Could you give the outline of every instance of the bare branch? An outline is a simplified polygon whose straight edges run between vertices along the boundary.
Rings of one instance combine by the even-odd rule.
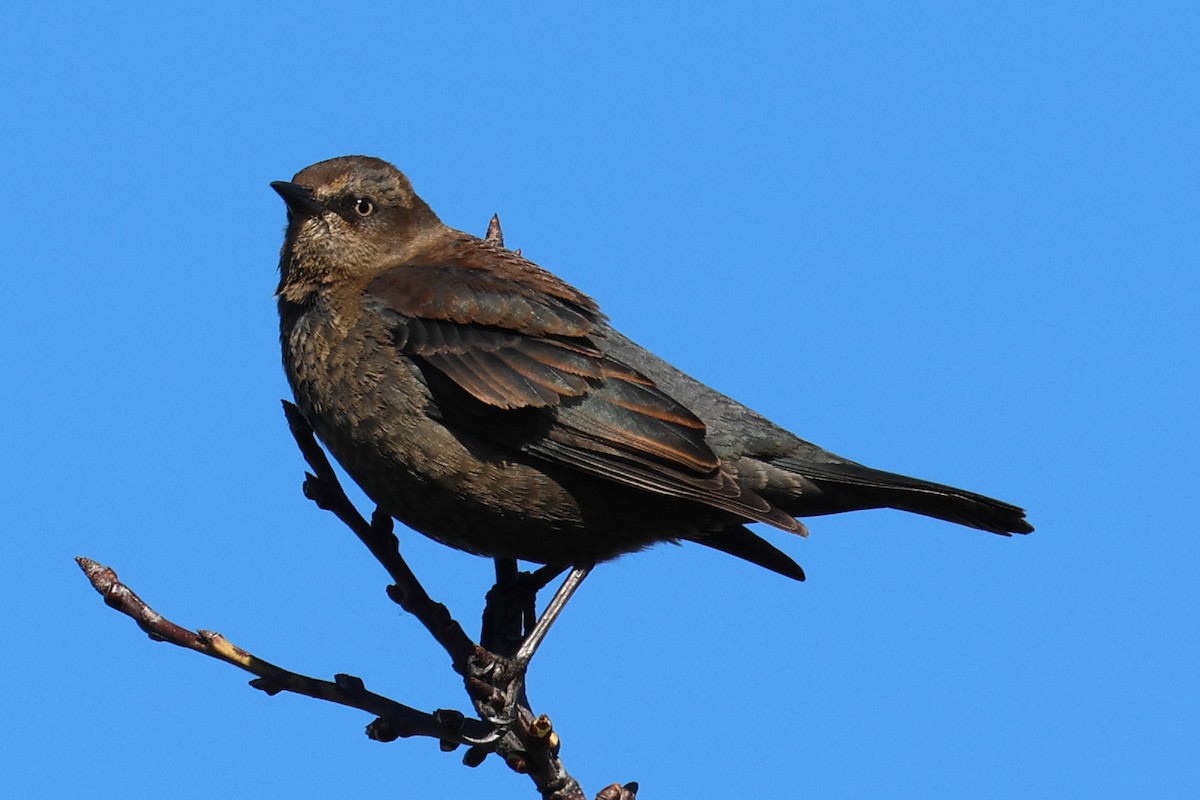
[[[490,221],[484,238],[486,241],[493,242],[502,247],[504,246],[504,237],[499,217],[495,213]],[[514,251],[517,256],[521,255],[521,249]]]
[[[498,214],[494,214],[489,223],[485,236],[485,240],[493,242],[502,247],[504,246],[504,238]]]
[[[458,744],[476,745],[496,739],[491,726],[478,720],[468,719],[458,712],[438,711],[431,715],[366,690],[361,679],[348,675],[336,675],[334,683],[295,673],[264,660],[233,644],[218,633],[206,630],[193,631],[182,627],[159,614],[119,579],[114,570],[87,558],[77,557],[77,562],[107,605],[130,617],[154,640],[177,645],[225,662],[258,676],[250,685],[271,695],[286,691],[362,710],[375,715],[377,719],[368,728],[368,735],[382,742],[404,737],[426,736]]]
[[[389,597],[418,619],[451,656],[454,669],[463,676],[469,696],[481,718],[494,726],[495,738],[469,750],[463,760],[469,765],[479,764],[493,748],[513,770],[530,776],[545,800],[587,800],[583,791],[558,758],[560,742],[547,717],[534,716],[525,693],[525,671],[529,658],[518,661],[496,654],[472,642],[444,605],[432,601],[402,557],[389,515],[377,508],[369,524],[348,499],[308,423],[295,405],[282,401],[289,427],[313,473],[308,474],[304,485],[305,495],[343,521],[358,537],[396,582],[388,588]],[[499,604],[500,592],[491,592],[485,616],[502,630],[520,629],[524,617],[520,603]],[[551,565],[523,578],[525,589],[534,593],[562,570]],[[512,571],[508,564],[497,565],[498,575]],[[496,219],[496,236],[502,236]],[[569,598],[570,590],[561,600],[562,604]]]
[[[586,800],[586,795],[558,757],[561,741],[548,716],[533,714],[525,690],[525,671],[537,642],[587,570],[575,569],[552,603],[553,612],[534,625],[535,594],[564,569],[551,564],[531,573],[519,572],[515,561],[497,560],[497,584],[489,594],[484,614],[484,640],[495,652],[474,643],[444,605],[431,599],[401,555],[391,516],[377,509],[368,523],[347,497],[313,431],[296,406],[284,400],[283,405],[291,432],[313,473],[306,473],[304,495],[335,515],[351,529],[395,582],[386,589],[390,598],[419,620],[450,656],[481,719],[471,719],[456,710],[440,710],[429,714],[366,690],[361,679],[340,673],[330,682],[295,673],[252,655],[213,631],[185,629],[160,615],[119,580],[114,570],[82,556],[76,561],[108,605],[132,618],[153,640],[169,642],[233,665],[257,676],[250,685],[271,695],[286,691],[366,711],[377,717],[367,728],[368,735],[379,742],[414,736],[438,738],[446,752],[465,744],[464,765],[477,767],[492,751],[501,756],[512,770],[529,775],[544,800]],[[612,784],[601,791],[595,800],[636,800],[637,783]],[[503,247],[503,236],[498,217],[493,217],[486,237]]]
[[[317,443],[311,428],[297,407],[283,400],[283,407],[291,432],[313,473],[308,473],[303,487],[305,495],[323,509],[331,511],[353,531],[392,578],[395,584],[388,588],[388,596],[420,621],[449,654],[456,671],[463,675],[466,661],[474,654],[476,646],[457,622],[453,620],[445,606],[431,599],[399,552],[399,542],[393,531],[391,518],[387,514],[375,513],[369,524],[349,500],[339,482],[325,453]]]

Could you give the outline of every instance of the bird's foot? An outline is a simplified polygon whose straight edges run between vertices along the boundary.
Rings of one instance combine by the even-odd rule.
[[[516,721],[519,707],[524,703],[527,707],[525,691],[525,669],[512,659],[492,652],[479,646],[468,662],[465,680],[467,690],[481,718],[499,729],[507,729]]]

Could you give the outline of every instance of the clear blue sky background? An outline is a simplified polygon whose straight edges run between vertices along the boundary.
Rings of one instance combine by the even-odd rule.
[[[430,4],[432,10],[298,3],[266,12],[217,2],[176,10],[51,3],[9,8],[0,27],[4,382],[0,394],[5,644],[0,666],[6,796],[76,797],[95,782],[123,797],[534,796],[530,784],[495,761],[471,771],[427,740],[374,744],[362,734],[367,715],[291,696],[265,697],[239,671],[148,639],[101,603],[70,560],[80,553],[107,563],[157,608],[185,626],[214,628],[263,657],[310,674],[356,673],[372,688],[421,708],[468,706],[443,654],[384,597],[385,575],[340,525],[301,497],[302,462],[285,428],[273,293],[285,209],[267,184],[324,157],[361,152],[395,161],[447,223],[479,233],[499,211],[510,244],[594,295],[627,334],[806,438],[860,461],[993,494],[1027,506],[1038,533],[1013,541],[889,511],[813,520],[808,541],[766,530],[811,576],[802,586],[700,547],[663,547],[598,569],[533,665],[531,697],[562,732],[565,762],[593,794],[610,781],[640,780],[644,797],[1197,797],[1198,789],[1197,268],[1200,7],[1193,3],[542,3]],[[407,534],[402,541],[415,568],[473,632],[492,566]]]

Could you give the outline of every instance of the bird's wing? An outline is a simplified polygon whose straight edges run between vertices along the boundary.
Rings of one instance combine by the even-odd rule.
[[[538,268],[508,270],[508,274],[453,263],[448,265],[395,267],[374,278],[365,288],[364,307],[385,319],[397,348],[423,368],[440,405],[456,410],[454,423],[485,439],[622,484],[665,495],[689,499],[796,532],[801,524],[737,482],[706,443],[704,423],[640,372],[606,355],[601,346],[601,316],[592,301]]]

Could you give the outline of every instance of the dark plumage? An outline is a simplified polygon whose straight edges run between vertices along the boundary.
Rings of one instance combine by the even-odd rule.
[[[443,225],[397,169],[375,158],[343,157],[309,166],[288,182],[272,184],[290,207],[278,293],[284,365],[299,407],[334,456],[372,499],[396,518],[438,541],[469,552],[563,565],[588,564],[640,549],[659,541],[684,539],[706,544],[800,580],[804,573],[790,558],[743,526],[755,520],[801,535],[806,530],[794,517],[890,506],[1005,535],[1032,531],[1020,508],[970,492],[865,467],[803,441],[738,403],[689,377],[613,330],[592,299],[513,251]]]

